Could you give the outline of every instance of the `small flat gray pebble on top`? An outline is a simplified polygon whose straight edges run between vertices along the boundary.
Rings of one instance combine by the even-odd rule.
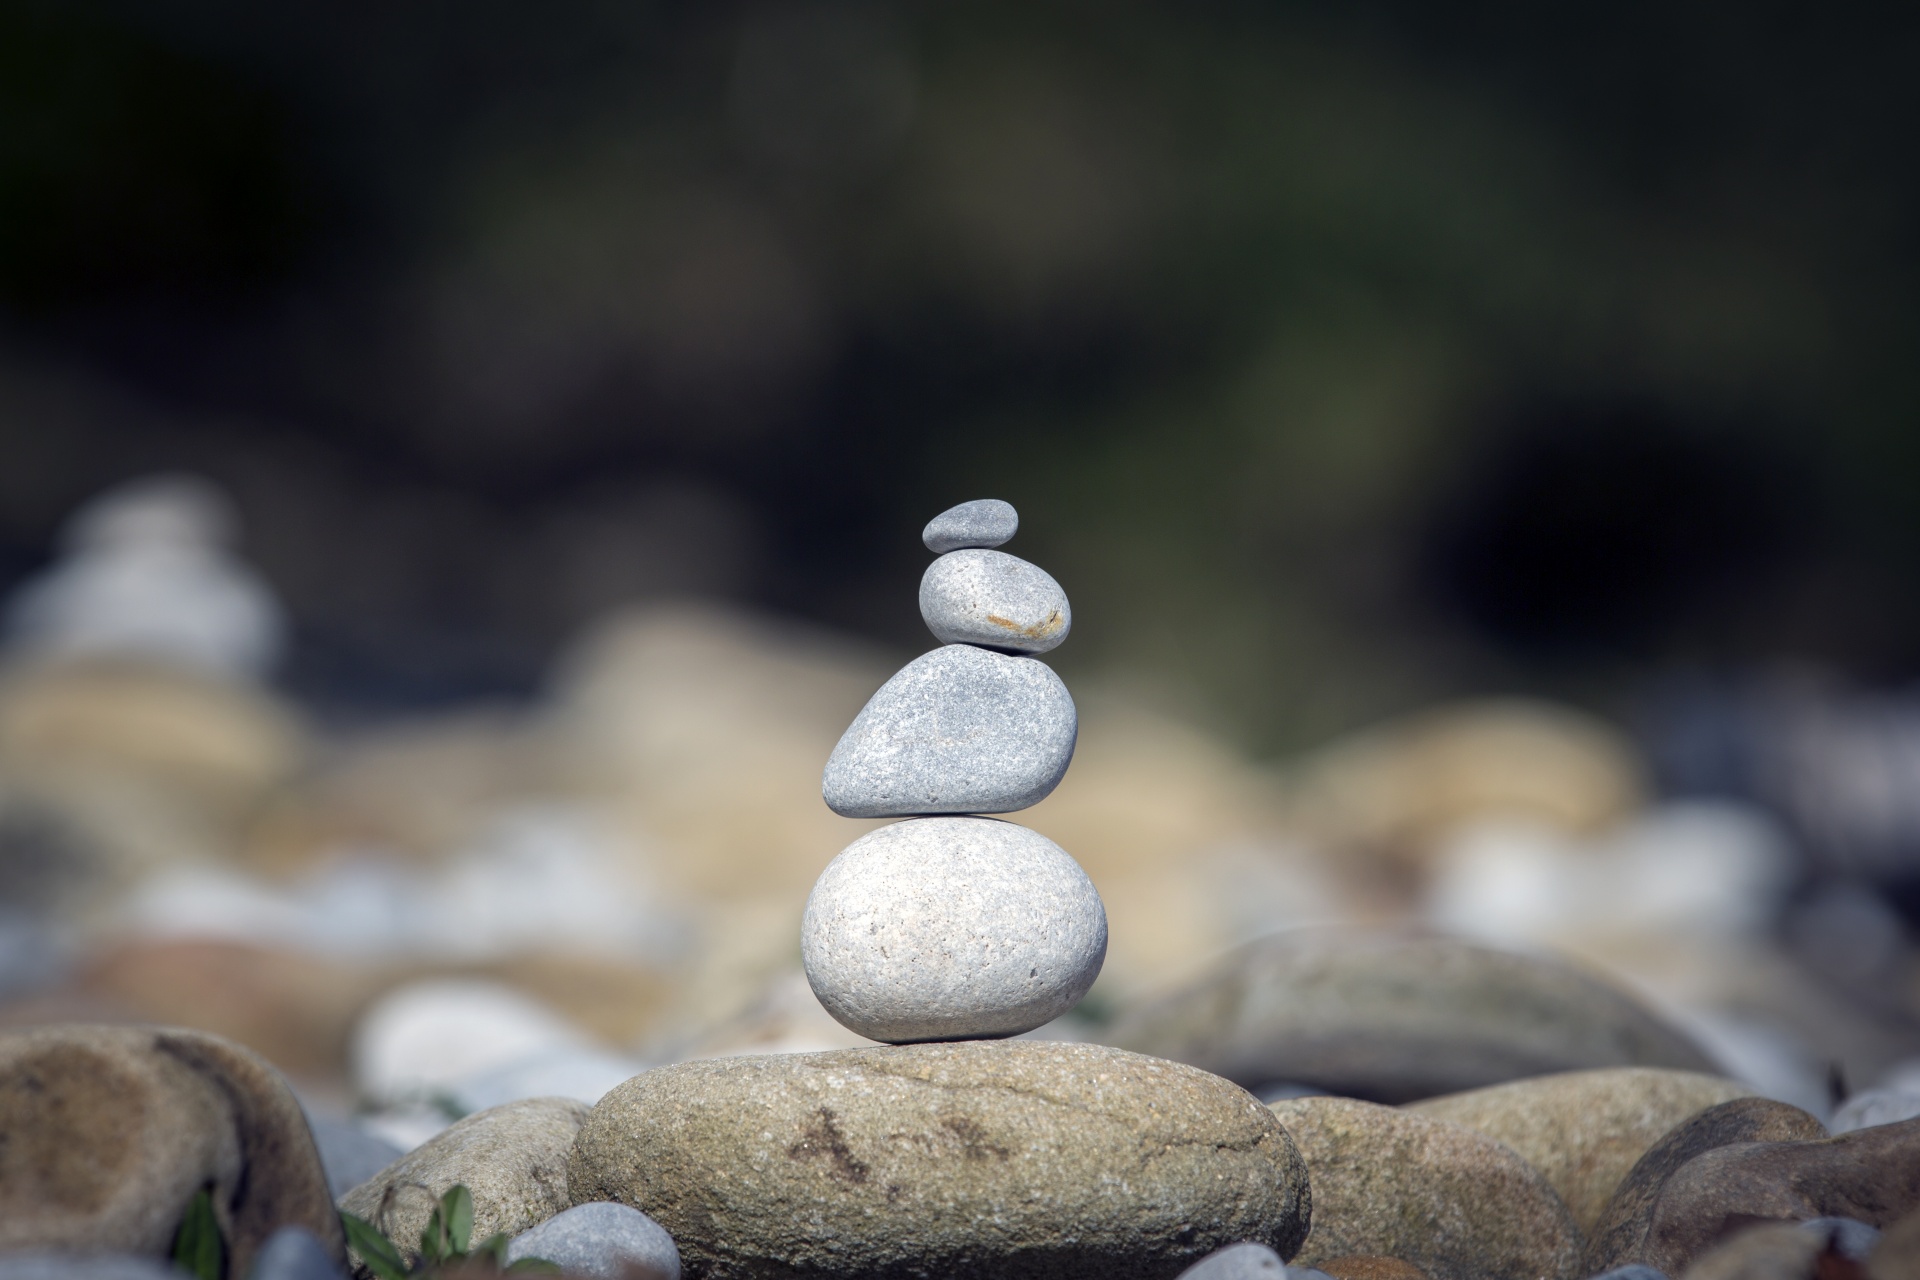
[[[931,552],[944,553],[965,548],[993,548],[1008,542],[1018,530],[1018,514],[1011,504],[995,499],[980,499],[958,504],[937,516],[923,529],[923,543]]]
[[[615,1280],[651,1269],[660,1280],[681,1280],[681,1259],[671,1235],[647,1214],[623,1204],[602,1201],[577,1205],[513,1238],[507,1249],[508,1264],[527,1258],[537,1258],[552,1262],[570,1274]]]
[[[1908,1120],[1920,1115],[1920,1094],[1896,1090],[1873,1089],[1863,1091],[1850,1097],[1835,1110],[1829,1128],[1834,1135]]]
[[[941,556],[928,566],[919,588],[921,616],[936,637],[947,643],[964,643],[1035,654],[1053,650],[1067,638],[1071,627],[1071,613],[1066,593],[1052,577],[1033,564],[1001,551],[967,548]]]
[[[1289,1272],[1284,1262],[1274,1250],[1262,1244],[1246,1242],[1216,1250],[1181,1272],[1177,1280],[1289,1280]]]
[[[158,1260],[140,1256],[117,1254],[16,1253],[0,1255],[0,1280],[181,1280],[182,1273]]]
[[[1104,960],[1107,938],[1105,908],[1087,875],[1066,852],[1037,832],[1010,822],[974,817],[934,817],[908,820],[870,832],[844,850],[824,871],[809,896],[802,923],[802,960],[815,995],[835,1019],[862,1036],[891,1043],[1005,1037],[1034,1029],[1070,1010],[1092,985]]]
[[[318,1239],[300,1227],[286,1226],[275,1231],[258,1252],[246,1280],[346,1280],[346,1272],[334,1262]]]
[[[1799,1224],[1802,1230],[1822,1232],[1827,1234],[1831,1251],[1853,1262],[1864,1262],[1877,1246],[1882,1234],[1880,1230],[1863,1221],[1842,1217],[1821,1217],[1804,1221]]]
[[[895,674],[869,701],[835,747],[823,774],[822,795],[829,807],[844,817],[865,818],[934,814],[1003,813],[1030,807],[1053,791],[1070,765],[1077,736],[1077,715],[1070,695],[1056,674],[1037,659],[999,654],[969,645],[948,645],[919,657]]]
[[[1600,1274],[1591,1280],[1669,1280],[1665,1273],[1656,1268],[1642,1264],[1629,1264]]]

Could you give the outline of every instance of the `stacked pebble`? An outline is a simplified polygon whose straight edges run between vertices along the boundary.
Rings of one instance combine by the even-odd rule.
[[[827,867],[809,897],[803,925],[803,960],[813,991],[835,1019],[864,1037],[891,1043],[1006,1037],[1033,1029],[1068,1011],[1090,988],[1104,961],[1107,934],[1104,907],[1088,876],[1064,850],[1031,829],[985,816],[1028,808],[1052,792],[1070,764],[1078,732],[1075,707],[1062,681],[1036,657],[1065,641],[1071,622],[1066,594],[1044,570],[996,549],[1018,529],[1017,512],[1006,502],[988,499],[962,503],[932,520],[922,538],[938,556],[923,576],[919,597],[922,617],[944,645],[906,665],[875,694],[842,737],[825,768],[825,802],[842,817],[905,817],[854,842]]]

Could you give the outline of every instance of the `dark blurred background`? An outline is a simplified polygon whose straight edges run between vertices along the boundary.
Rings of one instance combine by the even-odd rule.
[[[178,467],[221,481],[242,507],[247,553],[286,600],[295,629],[283,683],[320,708],[420,707],[532,689],[557,646],[613,603],[669,595],[742,600],[908,645],[925,643],[912,602],[920,523],[954,500],[999,495],[1025,513],[1018,553],[1047,565],[1074,595],[1078,625],[1062,669],[1122,676],[1267,755],[1444,695],[1528,690],[1627,715],[1654,689],[1712,689],[1783,661],[1892,689],[1920,668],[1916,337],[1920,335],[1917,19],[1877,8],[1633,3],[1553,9],[1508,3],[1066,4],[277,3],[3,0],[0,31],[0,588],[44,567],[61,517],[108,483]]]

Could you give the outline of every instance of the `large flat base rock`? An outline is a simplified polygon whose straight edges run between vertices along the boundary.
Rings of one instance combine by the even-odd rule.
[[[576,1139],[568,1181],[574,1201],[615,1200],[645,1211],[672,1232],[691,1277],[875,1276],[1170,1280],[1192,1262],[1227,1244],[1255,1240],[1291,1257],[1308,1230],[1309,1204],[1305,1167],[1277,1117],[1239,1087],[1194,1068],[1101,1046],[1021,1041],[976,1041],[703,1061],[656,1069],[626,1082],[601,1100]]]

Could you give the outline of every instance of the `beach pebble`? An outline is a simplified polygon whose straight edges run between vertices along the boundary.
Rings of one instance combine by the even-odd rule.
[[[246,1273],[246,1280],[346,1280],[346,1272],[311,1233],[300,1228],[288,1226],[275,1231],[258,1254],[250,1271]]]
[[[920,584],[919,604],[923,620],[935,636],[945,643],[963,643],[1033,654],[1048,652],[1066,640],[1072,624],[1067,594],[1049,574],[1027,561],[999,551],[972,549],[944,554],[927,567]]]
[[[0,1280],[181,1280],[182,1273],[157,1258],[113,1253],[0,1253]]]
[[[1766,1098],[1746,1097],[1707,1108],[1673,1128],[1642,1155],[1618,1187],[1593,1229],[1589,1232],[1583,1260],[1584,1271],[1593,1275],[1637,1263],[1677,1274],[1653,1237],[1654,1219],[1668,1183],[1694,1160],[1719,1148],[1749,1143],[1810,1142],[1826,1137],[1826,1131],[1816,1118],[1790,1105]]]
[[[1816,1280],[1823,1273],[1819,1262],[1826,1251],[1823,1240],[1792,1223],[1774,1222],[1734,1229],[1715,1238],[1681,1274],[1682,1280]],[[1858,1275],[1858,1269],[1849,1269],[1847,1274]]]
[[[1803,1221],[1798,1224],[1800,1229],[1821,1235],[1826,1241],[1828,1250],[1853,1262],[1863,1262],[1872,1254],[1882,1238],[1882,1230],[1853,1218],[1826,1216]]]
[[[1400,1258],[1375,1255],[1352,1255],[1323,1261],[1315,1274],[1325,1274],[1332,1280],[1429,1280],[1427,1273],[1420,1268]]]
[[[339,1207],[381,1227],[410,1261],[418,1256],[421,1233],[441,1197],[456,1184],[467,1185],[474,1203],[473,1239],[480,1240],[499,1232],[515,1236],[569,1207],[568,1152],[590,1108],[572,1099],[546,1098],[511,1103],[465,1117],[344,1196]]]
[[[569,1181],[576,1198],[639,1205],[672,1234],[689,1273],[698,1276],[923,1276],[959,1280],[1162,1280],[1225,1245],[1252,1240],[1288,1257],[1307,1231],[1307,1175],[1279,1120],[1240,1089],[1194,1069],[1095,1045],[1014,1040],[920,1045],[708,1060],[657,1068],[619,1086],[597,1105],[574,1145]]]
[[[1706,1074],[1645,1067],[1624,1067],[1547,1075],[1409,1104],[1408,1109],[1479,1132],[1507,1144],[1543,1174],[1567,1204],[1582,1232],[1591,1232],[1616,1189],[1645,1151],[1676,1125],[1708,1107],[1753,1093],[1734,1080]]]
[[[1010,540],[1018,530],[1018,513],[1012,505],[998,499],[980,499],[961,503],[939,514],[923,530],[922,541],[931,552],[944,553],[966,548],[994,548]]]
[[[1920,1117],[1920,1094],[1898,1090],[1876,1089],[1863,1091],[1850,1097],[1835,1110],[1830,1125],[1831,1132],[1838,1134],[1859,1129],[1898,1122]]]
[[[1437,1280],[1570,1280],[1578,1274],[1579,1233],[1562,1201],[1542,1176],[1508,1147],[1480,1134],[1406,1111],[1347,1098],[1317,1097],[1279,1101],[1271,1107],[1294,1141],[1307,1167],[1312,1197],[1311,1229],[1296,1260],[1341,1277],[1341,1261],[1357,1256],[1400,1259]]]
[[[570,1275],[618,1280],[681,1280],[681,1263],[677,1248],[667,1231],[643,1212],[623,1204],[602,1201],[580,1204],[513,1238],[507,1250],[508,1263],[531,1257],[556,1264]]]
[[[1644,1264],[1629,1264],[1625,1266],[1615,1268],[1591,1279],[1593,1280],[1669,1280],[1665,1273]]]
[[[190,1200],[208,1187],[234,1274],[243,1274],[269,1235],[284,1224],[299,1225],[314,1233],[335,1256],[344,1257],[344,1244],[323,1170],[300,1106],[278,1073],[252,1052],[217,1037],[186,1030],[112,1026],[58,1026],[0,1033],[0,1252],[101,1252],[163,1256],[169,1251]]]
[[[1180,1273],[1178,1280],[1290,1280],[1290,1273],[1283,1259],[1271,1249],[1261,1244],[1245,1242],[1216,1251]]]
[[[1516,954],[1442,937],[1387,930],[1305,928],[1271,935],[1230,952],[1201,977],[1124,1014],[1107,1033],[1111,1044],[1200,1066],[1255,1090],[1275,1080],[1383,1102],[1401,1103],[1553,1072],[1640,1064],[1711,1073],[1713,1065],[1695,1045],[1628,995],[1572,965],[1536,955]]]
[[[802,925],[802,957],[810,984],[821,1003],[842,1025],[872,1039],[895,1042],[1010,1036],[1039,1027],[1073,1007],[1092,985],[1104,961],[1107,939],[1105,908],[1087,875],[1069,855],[1042,835],[1013,823],[973,816],[911,819],[871,832],[845,849],[824,871],[809,897]]]
[[[380,1101],[397,1102],[448,1095],[465,1080],[545,1056],[591,1049],[591,1039],[546,1005],[502,983],[470,979],[430,979],[403,985],[381,996],[360,1016],[350,1050],[355,1082],[362,1094]]]
[[[1071,762],[1077,735],[1077,715],[1070,694],[1050,668],[1035,659],[1003,655],[970,645],[948,645],[915,659],[886,682],[861,711],[833,751],[823,775],[823,798],[835,813],[854,818],[900,817],[924,814],[1012,812],[1036,804],[1054,790]]]

